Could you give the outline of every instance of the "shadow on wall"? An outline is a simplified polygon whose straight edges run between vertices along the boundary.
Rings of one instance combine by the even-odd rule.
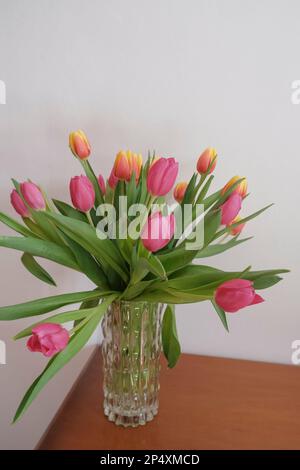
[[[99,343],[99,332],[95,333],[88,346],[75,357],[64,369],[63,373],[59,372],[47,385],[20,421],[14,425],[10,424],[20,400],[29,386],[46,365],[48,360],[40,354],[29,352],[26,347],[26,338],[15,342],[12,338],[17,332],[36,321],[36,318],[26,318],[16,321],[0,322],[0,380],[1,384],[0,393],[0,449],[29,449],[35,446],[88,359],[96,343]],[[26,271],[20,261],[21,252],[0,247],[1,283],[1,295],[0,306],[15,304],[62,293],[93,289],[93,285],[81,274],[46,260],[39,260],[45,269],[50,272],[59,287],[53,287],[41,282]],[[0,210],[17,219],[19,217],[10,206],[8,192],[1,189],[0,195],[1,206]],[[20,236],[1,223],[0,235]],[[56,188],[49,187],[49,195],[67,193]],[[3,362],[4,352],[6,357]]]

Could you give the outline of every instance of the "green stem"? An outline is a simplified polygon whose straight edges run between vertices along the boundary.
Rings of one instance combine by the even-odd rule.
[[[93,227],[91,228],[95,228],[93,221],[90,214],[90,210],[89,212],[86,212],[86,214],[89,224]]]
[[[96,200],[96,205],[97,207],[104,202],[98,180],[91,166],[88,161],[89,160],[80,160],[80,162],[85,172],[87,177],[89,178],[93,185],[95,190]]]
[[[72,335],[89,321],[92,315],[89,315],[86,317],[70,330],[69,333],[70,337]]]

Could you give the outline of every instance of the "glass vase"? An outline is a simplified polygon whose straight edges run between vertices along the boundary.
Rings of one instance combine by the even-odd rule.
[[[162,304],[145,302],[117,301],[112,303],[102,321],[103,339],[102,347],[104,378],[103,386],[104,392],[104,412],[108,419],[118,425],[135,427],[139,425],[143,425],[152,420],[157,413],[159,404],[158,399],[161,344],[161,322]]]

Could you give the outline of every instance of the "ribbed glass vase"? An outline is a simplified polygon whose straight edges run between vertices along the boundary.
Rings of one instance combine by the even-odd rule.
[[[102,347],[104,374],[104,412],[108,419],[118,425],[133,426],[143,425],[152,420],[157,413],[159,404],[158,399],[161,344],[161,319],[162,305],[157,303],[122,301],[117,301],[112,303],[102,321],[103,339]]]

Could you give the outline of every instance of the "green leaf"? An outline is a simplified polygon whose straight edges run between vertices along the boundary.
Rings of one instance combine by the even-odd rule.
[[[124,259],[120,254],[117,248],[109,238],[102,240],[97,237],[96,230],[87,224],[78,220],[75,220],[59,214],[47,213],[47,217],[53,220],[64,233],[74,240],[97,259],[101,264],[105,263],[116,271],[126,283],[128,280],[128,276]]]
[[[182,199],[181,205],[183,208],[184,204],[192,204],[193,202],[194,194],[197,178],[197,173],[194,173],[191,178],[186,189],[183,200]]]
[[[141,295],[135,298],[136,301],[142,300],[144,301],[165,303],[172,304],[180,304],[201,302],[207,300],[211,300],[213,293],[213,289],[201,290],[201,293],[197,292],[190,292],[177,289],[173,289],[162,286],[160,288],[156,287],[152,291],[152,285],[150,289],[145,289]]]
[[[254,237],[250,237],[242,239],[237,239],[237,237],[234,237],[234,238],[227,242],[222,244],[215,244],[207,246],[200,250],[199,251],[196,257],[197,259],[200,258],[204,258],[217,255],[218,254],[222,253],[227,250],[237,246],[240,244],[245,242],[253,238]]]
[[[99,305],[96,312],[87,323],[72,336],[66,348],[51,359],[42,373],[33,383],[26,393],[19,406],[16,412],[13,422],[16,422],[24,413],[39,393],[52,377],[66,364],[76,355],[89,340],[95,330],[108,307],[117,295],[111,295],[104,302]]]
[[[186,189],[182,202],[175,208],[174,213],[176,226],[175,231],[178,237],[182,234],[187,227],[191,224],[193,220],[194,214],[192,214],[188,218],[183,209],[185,204],[192,204],[193,202],[195,189],[197,178],[197,173],[194,173],[191,178]],[[163,253],[167,252],[175,246],[178,240],[173,237],[163,250]],[[181,217],[182,213],[186,217]]]
[[[290,272],[288,269],[271,269],[273,270],[268,270],[252,271],[248,272],[243,275],[243,278],[253,281],[255,281],[259,279],[271,277],[275,276],[279,274],[282,274]]]
[[[59,313],[35,323],[24,329],[12,338],[15,340],[21,339],[32,334],[32,329],[36,326],[45,323],[57,323],[61,324],[73,321],[77,322],[91,315],[95,312],[95,308],[99,303],[99,299],[96,299],[97,303],[94,307],[82,309],[78,309],[66,312]]]
[[[5,236],[0,236],[0,246],[17,250],[24,252],[29,253],[34,256],[45,258],[73,269],[78,270],[78,266],[72,254],[68,248],[60,246],[50,241],[46,240],[42,240],[34,238],[13,237]]]
[[[148,171],[152,161],[152,159],[149,154],[146,162],[145,165],[143,165],[138,185],[137,190],[137,198],[136,202],[141,204],[145,204],[148,192],[147,191],[147,177]]]
[[[226,233],[230,233],[228,232],[233,228],[237,227],[239,225],[247,222],[255,218],[262,213],[272,206],[273,206],[273,203],[272,203],[246,217],[241,219],[237,222],[233,224],[230,225],[230,227],[227,227],[221,230],[215,234],[214,239],[214,240],[218,238]]]
[[[146,288],[150,287],[156,280],[154,279],[155,280],[141,281],[136,284],[132,285],[128,285],[121,297],[125,300],[132,300],[139,296],[144,292]]]
[[[176,319],[174,310],[174,306],[168,305],[165,310],[163,318],[162,327],[162,341],[164,354],[168,362],[168,367],[172,368],[175,366],[180,356],[181,352],[180,344],[178,338],[176,324]]]
[[[149,269],[150,272],[161,279],[164,279],[164,281],[167,277],[166,272],[163,265],[159,259],[158,257],[153,254],[150,254],[149,258],[146,261],[148,265]]]
[[[87,218],[85,214],[77,210],[68,204],[62,201],[54,199],[52,199],[52,200],[54,204],[61,214],[75,219],[80,220],[84,222],[87,222]]]
[[[12,218],[1,212],[0,213],[0,221],[15,231],[23,235],[23,236],[30,237],[34,236],[34,233],[33,233],[21,224]]]
[[[128,208],[133,204],[136,202],[137,194],[136,176],[134,171],[133,170],[131,178],[129,182],[126,182],[126,188],[127,202]]]
[[[51,222],[47,220],[46,216],[47,212],[39,211],[32,211],[32,217],[33,219],[36,223],[42,230],[42,232],[46,235],[49,240],[59,245],[62,245],[62,240],[58,233],[57,232],[56,227]]]
[[[166,279],[166,273],[164,268],[162,264],[159,259],[155,255],[151,254],[148,258],[142,257],[139,258],[132,275],[132,284],[135,284],[140,281],[150,272],[161,279]]]
[[[89,252],[84,249],[84,248],[69,237],[64,234],[64,236],[67,242],[75,257],[79,267],[82,272],[93,282],[98,286],[107,289],[108,287],[107,279],[101,267],[90,254]]]
[[[203,205],[204,203],[204,209],[206,210],[218,201],[221,195],[221,190],[219,190],[217,191],[211,195],[205,198],[202,202]]]
[[[192,289],[199,288],[212,282],[219,281],[223,279],[226,274],[224,271],[207,266],[201,265],[191,265],[177,271],[170,276],[168,282],[167,280],[166,286],[171,288],[184,290],[187,289]]]
[[[24,253],[21,258],[21,260],[25,268],[32,274],[36,277],[44,282],[53,286],[57,286],[55,282],[49,273],[41,266],[39,264],[30,253]]]
[[[227,322],[226,315],[223,309],[220,308],[217,303],[213,300],[211,302],[215,309],[223,325],[227,332],[229,332],[228,324]]]
[[[173,272],[183,267],[188,264],[194,259],[198,252],[198,250],[187,250],[184,245],[180,245],[180,246],[172,250],[167,253],[164,253],[160,255],[156,255],[164,267],[167,274],[168,275]]]
[[[79,310],[86,310],[98,306],[100,299],[101,298],[89,300],[82,302],[82,303],[79,308]],[[74,322],[74,327],[75,327],[80,323],[81,319],[76,319]],[[113,292],[108,292],[107,296],[108,295]]]
[[[282,280],[282,277],[276,275],[274,276],[268,276],[256,279],[253,283],[253,287],[257,290],[261,289],[265,289],[271,287],[276,284]]]
[[[219,210],[207,214],[204,218],[204,245],[207,246],[213,240],[215,235],[221,224],[221,211],[220,209]]]
[[[214,178],[214,177],[215,176],[211,175],[201,190],[196,201],[196,204],[200,204],[204,202],[203,201],[209,189]]]
[[[96,298],[100,298],[108,292],[104,291],[98,290],[92,291],[87,291],[64,294],[48,297],[27,302],[15,305],[0,307],[0,320],[13,320],[43,314],[57,309],[66,305],[73,304]]]
[[[23,220],[26,225],[32,233],[33,238],[34,237],[37,237],[43,239],[47,239],[47,236],[37,224],[32,220],[28,218],[24,218]]]

